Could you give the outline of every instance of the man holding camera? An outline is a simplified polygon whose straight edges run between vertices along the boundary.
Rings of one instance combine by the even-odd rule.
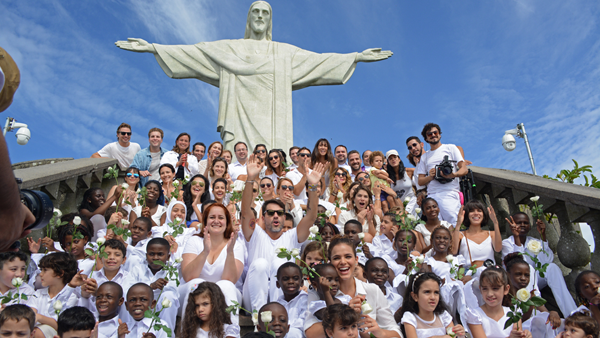
[[[448,222],[454,225],[456,224],[458,212],[461,204],[459,194],[460,189],[458,177],[466,175],[468,171],[464,160],[458,147],[453,144],[441,144],[441,128],[436,123],[428,123],[424,127],[421,133],[424,139],[430,146],[431,150],[422,154],[416,169],[416,173],[418,177],[418,184],[421,186],[427,186],[428,196],[436,200],[440,209],[439,218]]]

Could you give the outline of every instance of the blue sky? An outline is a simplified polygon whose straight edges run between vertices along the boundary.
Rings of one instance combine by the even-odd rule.
[[[600,1],[376,1],[277,1],[273,1],[273,39],[316,52],[353,52],[376,46],[394,51],[394,57],[378,63],[359,64],[352,78],[343,86],[312,87],[293,92],[295,145],[312,147],[318,138],[327,137],[333,145],[344,144],[350,149],[386,151],[394,148],[406,154],[406,137],[419,134],[425,122],[436,122],[442,126],[442,142],[461,145],[474,165],[531,172],[523,140],[518,139],[517,149],[510,154],[500,146],[504,131],[525,123],[539,174],[553,174],[572,166],[571,158],[600,170]],[[123,121],[134,125],[133,141],[147,147],[147,130],[158,125],[165,131],[164,147],[171,148],[178,132],[190,132],[193,141],[209,143],[219,138],[216,129],[218,89],[196,80],[176,80],[166,77],[151,54],[140,54],[119,50],[113,43],[132,36],[163,44],[191,44],[203,41],[242,38],[250,1],[150,0],[108,1],[55,1],[5,0],[0,3],[0,45],[12,55],[22,71],[22,80],[13,105],[3,114],[28,124],[33,135],[28,145],[19,147],[13,134],[6,136],[12,162],[57,157],[87,157],[115,138],[116,127]]]

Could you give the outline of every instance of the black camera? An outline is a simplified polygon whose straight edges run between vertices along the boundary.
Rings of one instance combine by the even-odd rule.
[[[21,179],[17,178],[17,183],[19,186],[21,202],[30,210],[35,218],[35,222],[28,226],[27,230],[34,230],[44,228],[49,222],[53,215],[54,207],[52,202],[47,194],[40,191],[24,189],[20,190]]]
[[[439,183],[444,184],[451,182],[455,179],[453,178],[447,178],[442,176],[442,174],[446,175],[447,176],[453,173],[453,167],[454,169],[453,163],[457,163],[454,161],[449,160],[447,154],[439,164],[435,166],[435,178]]]

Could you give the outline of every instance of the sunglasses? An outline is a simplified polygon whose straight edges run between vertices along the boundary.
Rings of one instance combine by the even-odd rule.
[[[279,157],[278,155],[274,155],[276,156],[269,157],[269,161],[276,160],[280,159],[279,158]]]
[[[305,153],[301,153],[299,154],[298,155],[298,156],[303,157],[310,157],[310,154]]]
[[[201,187],[204,187],[205,183],[204,185],[204,182],[202,182],[192,181],[191,184],[192,186],[197,184]]]
[[[366,177],[360,177],[362,178],[358,178],[358,181],[362,182],[362,181],[366,179]]]
[[[128,173],[125,175],[129,178],[133,177],[138,178],[139,178],[139,174],[135,173]]]
[[[428,137],[437,135],[440,133],[437,131],[430,131],[432,132],[427,132],[426,134]]]
[[[268,184],[260,184],[260,187],[263,188],[271,188],[272,186],[272,184],[270,183],[266,183]]]
[[[410,150],[414,147],[417,148],[415,147],[419,144],[417,143],[413,143],[412,145],[408,145],[408,150]]]
[[[125,136],[130,136],[133,134],[130,132],[119,132],[120,135]]]
[[[253,193],[257,193],[259,191],[257,189],[253,189]]]
[[[336,175],[335,176],[345,177],[346,175],[346,173],[344,172],[338,172],[334,174]]]
[[[266,150],[257,150],[256,149],[255,154],[260,153],[266,153]]]
[[[284,190],[288,190],[293,191],[294,186],[293,185],[287,186],[289,185],[281,185],[280,188]]]
[[[283,210],[266,210],[265,213],[269,216],[271,217],[275,215],[273,214],[276,214],[281,217],[284,215],[285,211]]]

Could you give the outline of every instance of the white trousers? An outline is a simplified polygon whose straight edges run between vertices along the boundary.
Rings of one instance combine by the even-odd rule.
[[[550,262],[546,269],[545,277],[543,279],[530,265],[530,275],[536,278],[536,287],[538,297],[540,294],[539,290],[547,286],[549,286],[561,311],[565,317],[569,316],[577,307],[573,298],[566,285],[562,272],[558,266]],[[533,284],[534,278],[531,278],[528,287],[529,292],[533,289]]]
[[[433,198],[438,204],[439,210],[439,214],[438,219],[446,221],[452,224],[453,226],[456,225],[457,220],[457,216],[461,206],[458,191],[450,191],[448,192],[429,194],[427,197]]]
[[[205,280],[200,278],[195,278],[184,284],[179,286],[179,298],[182,305],[180,308],[179,314],[182,319],[182,323],[183,323],[185,311],[189,300],[189,294],[195,290],[199,284],[205,282]],[[241,293],[237,289],[233,283],[227,280],[221,280],[216,283],[219,287],[223,293],[227,306],[233,305],[233,301],[240,303],[242,300]],[[235,315],[231,315],[232,324],[239,325],[239,312]]]
[[[243,303],[245,308],[251,311],[258,310],[269,301],[276,301],[282,293],[280,289],[276,287],[276,270],[274,273],[270,262],[263,258],[258,258],[250,264],[243,287]]]

